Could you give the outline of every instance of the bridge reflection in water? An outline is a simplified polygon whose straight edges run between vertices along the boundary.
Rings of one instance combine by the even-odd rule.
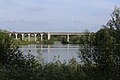
[[[79,61],[78,54],[77,54],[79,47],[79,45],[75,44],[67,44],[65,45],[61,44],[57,45],[59,44],[49,45],[45,45],[41,44],[41,45],[35,44],[33,44],[29,45],[21,45],[21,50],[25,52],[22,54],[28,54],[28,52],[33,55],[37,57],[42,57],[46,63],[47,62],[54,61],[52,60],[56,58],[57,59],[58,59],[63,62],[65,59],[67,61],[73,58],[74,58]]]

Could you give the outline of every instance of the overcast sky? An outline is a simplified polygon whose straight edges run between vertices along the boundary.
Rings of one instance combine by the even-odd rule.
[[[10,31],[43,31],[66,31],[72,32],[79,31],[84,31],[87,29],[90,31],[96,31],[100,29],[101,25],[104,25],[110,19],[110,15],[112,12],[114,8],[114,6],[116,6],[120,7],[120,0],[0,0],[0,28],[2,29],[6,29]]]

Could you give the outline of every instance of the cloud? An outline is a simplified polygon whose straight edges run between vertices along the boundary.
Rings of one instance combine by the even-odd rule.
[[[36,7],[38,6],[34,7],[36,6],[32,7],[24,8],[25,11],[35,12],[44,11],[45,9],[41,7]]]
[[[28,20],[18,20],[14,19],[16,20],[11,19],[7,20],[8,19],[4,20],[6,19],[2,20],[4,19],[0,20],[0,24],[5,24],[3,25],[9,24],[10,25],[14,25],[14,27],[18,27],[21,25],[23,26],[33,25],[31,27],[32,29],[34,24],[34,27],[39,26],[43,26],[43,27],[48,25],[50,23],[46,21],[38,21],[32,20],[34,21],[30,20],[32,21]],[[15,25],[16,25],[17,26],[15,26]],[[29,27],[30,27],[31,26],[29,26]]]
[[[21,5],[17,2],[15,1],[17,0],[4,0],[3,3],[5,3],[8,7],[8,5],[11,6],[17,6]]]
[[[114,0],[115,1],[105,0],[0,0],[0,14],[1,12],[0,19],[0,24],[9,25],[10,25],[14,26],[16,30],[20,30],[16,28],[19,26],[26,26],[30,27],[31,30],[35,28],[33,27],[38,27],[36,30],[46,30],[44,29],[51,30],[56,30],[60,28],[60,30],[67,30],[65,31],[72,30],[80,30],[86,28],[90,29],[91,30],[97,26],[100,26],[106,23],[106,21],[111,17],[109,17],[115,5],[116,5],[120,4],[120,3],[118,3]],[[40,29],[39,26],[43,26]],[[27,28],[26,30],[28,30]],[[22,28],[21,29],[22,31]]]

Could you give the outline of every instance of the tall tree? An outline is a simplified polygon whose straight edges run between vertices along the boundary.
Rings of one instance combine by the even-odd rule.
[[[101,78],[101,80],[103,79],[106,80],[110,79],[114,79],[115,76],[116,78],[116,80],[119,80],[120,76],[120,9],[117,7],[116,6],[111,16],[111,18],[106,25],[103,26],[100,30],[96,32],[95,37],[95,39],[91,41],[87,40],[85,41],[88,41],[87,45],[89,46],[87,48],[83,48],[83,50],[81,50],[82,57],[84,62],[88,61],[89,63],[87,64],[91,63],[98,68],[96,74],[100,73],[99,74],[99,76],[103,76]],[[88,43],[91,42],[92,42],[92,48],[90,47],[91,43]],[[88,39],[87,37],[86,39]],[[84,45],[86,45],[85,43]],[[88,52],[85,52],[86,51]]]
[[[108,22],[106,26],[115,31],[114,37],[115,36],[117,38],[117,42],[120,43],[120,8],[116,7],[115,8],[111,15],[111,18]]]

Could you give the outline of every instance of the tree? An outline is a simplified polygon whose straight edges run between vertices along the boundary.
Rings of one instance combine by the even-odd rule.
[[[94,34],[90,33],[87,29],[84,33],[86,35],[81,36],[80,39],[80,44],[81,42],[80,46],[81,46],[79,50],[80,51],[79,56],[81,60],[84,64],[92,64],[93,63],[93,59],[92,55],[93,51],[93,46]]]
[[[29,55],[31,54],[27,55],[21,54],[23,53],[19,50],[18,46],[14,40],[8,36],[9,35],[3,32],[0,32],[0,71],[1,77],[0,75],[0,80],[8,80],[6,79],[13,80],[31,80],[31,77],[32,79],[35,75],[35,73],[34,75],[35,71],[39,64],[34,57],[35,56]]]
[[[111,30],[115,31],[114,37],[118,38],[117,39],[117,43],[120,43],[120,8],[116,7],[115,8],[111,16],[111,18],[108,22],[106,26],[110,28]]]
[[[88,46],[87,48],[83,48],[83,50],[80,50],[80,51],[82,55],[81,58],[82,56],[82,61],[87,62],[87,64],[91,64],[92,62],[92,66],[96,67],[96,71],[94,71],[97,77],[101,80],[115,79],[113,78],[116,77],[116,80],[119,80],[120,76],[120,9],[116,7],[115,6],[115,10],[113,12],[111,16],[112,18],[109,20],[107,24],[103,26],[100,30],[96,32],[95,37],[94,39],[89,41],[89,38],[85,38],[88,39],[84,41],[87,41],[87,46]],[[84,42],[83,45],[86,45]],[[92,46],[89,45],[93,44],[92,45]],[[93,43],[90,43],[91,42]]]

